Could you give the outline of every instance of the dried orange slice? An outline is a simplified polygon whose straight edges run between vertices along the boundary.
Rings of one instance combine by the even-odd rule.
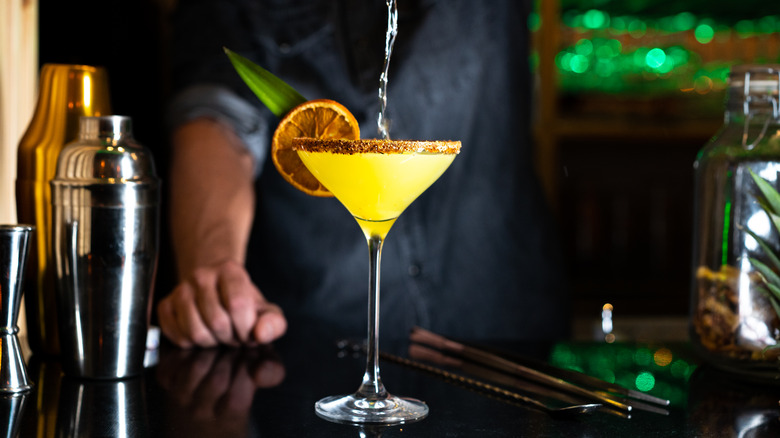
[[[327,197],[332,195],[309,171],[292,148],[292,140],[299,137],[333,139],[345,139],[354,140],[360,138],[359,125],[354,116],[341,104],[332,100],[324,99],[306,101],[295,107],[286,114],[281,120],[273,135],[271,154],[272,160],[278,170],[285,180],[301,191],[314,196]]]

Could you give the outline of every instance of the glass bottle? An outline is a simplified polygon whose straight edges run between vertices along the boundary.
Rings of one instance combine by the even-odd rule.
[[[17,159],[16,200],[18,221],[36,226],[35,238],[30,247],[29,263],[23,286],[26,311],[29,344],[34,353],[52,356],[59,354],[59,345],[57,337],[57,312],[54,291],[55,280],[49,239],[51,230],[51,199],[50,182],[55,176],[58,157],[65,144],[78,138],[80,117],[111,114],[107,73],[104,68],[85,65],[45,64],[41,69],[37,105],[30,123],[19,144]]]
[[[746,230],[750,230],[780,255],[780,231],[774,227],[761,205],[761,195],[750,171],[766,180],[776,189],[780,189],[780,121],[778,105],[778,91],[780,87],[780,66],[736,66],[730,73],[724,125],[712,140],[700,151],[694,165],[695,175],[694,237],[692,275],[691,334],[693,344],[706,362],[718,368],[753,379],[780,378],[780,319],[767,294],[767,289],[751,259],[767,263],[767,256],[758,243]]]

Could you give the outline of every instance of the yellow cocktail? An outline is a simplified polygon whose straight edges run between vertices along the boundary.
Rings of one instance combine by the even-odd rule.
[[[458,142],[426,142],[371,140],[320,140],[316,141],[296,140],[300,147],[308,150],[298,150],[299,157],[310,171],[347,209],[356,219],[367,237],[377,235],[384,239],[388,231],[400,214],[446,170],[453,161],[459,146]]]
[[[428,415],[427,404],[418,400],[393,396],[386,391],[379,375],[378,357],[379,295],[380,264],[382,243],[394,222],[411,203],[443,174],[453,161],[460,149],[460,142],[442,142],[371,140],[345,140],[297,138],[292,141],[292,146],[306,167],[354,216],[364,233],[368,244],[370,257],[367,359],[366,371],[360,388],[354,394],[326,397],[315,404],[317,414],[332,421],[351,423],[395,424],[418,420]]]

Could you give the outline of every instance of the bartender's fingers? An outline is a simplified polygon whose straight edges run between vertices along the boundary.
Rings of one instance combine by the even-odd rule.
[[[195,270],[188,279],[195,289],[195,301],[200,316],[213,337],[221,344],[238,345],[233,329],[233,323],[221,300],[222,277],[233,275],[229,263],[224,263],[215,267],[202,268]]]
[[[263,300],[260,304],[257,311],[257,320],[253,328],[252,332],[255,340],[262,344],[267,344],[279,338],[286,332],[287,326],[287,322],[280,307],[276,305]]]
[[[191,284],[185,282],[177,286],[171,294],[162,301],[158,307],[161,323],[161,328],[166,336],[177,345],[183,348],[190,348],[194,345],[209,347],[217,345],[217,341],[203,321],[196,305],[195,290]]]
[[[251,331],[257,321],[257,308],[264,300],[258,288],[253,284],[249,275],[242,265],[232,262],[227,262],[221,266],[218,284],[220,304],[226,310],[226,314],[232,325],[233,334],[238,341],[244,344],[251,344],[253,340],[250,336]]]
[[[183,331],[179,329],[176,319],[175,312],[173,306],[173,300],[171,294],[159,302],[157,309],[159,322],[162,333],[174,344],[182,348],[192,348],[192,342],[184,335]]]

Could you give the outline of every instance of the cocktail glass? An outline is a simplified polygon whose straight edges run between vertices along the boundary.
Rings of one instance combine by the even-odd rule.
[[[315,408],[318,415],[333,422],[365,424],[397,424],[419,420],[428,415],[428,406],[419,400],[394,396],[387,392],[380,377],[378,340],[379,319],[380,261],[383,241],[397,218],[414,200],[442,175],[452,162],[460,149],[460,142],[433,141],[345,140],[298,138],[293,140],[293,147],[307,168],[347,209],[357,221],[367,240],[369,251],[369,286],[368,309],[367,363],[361,386],[354,394],[327,397],[317,402]]]

